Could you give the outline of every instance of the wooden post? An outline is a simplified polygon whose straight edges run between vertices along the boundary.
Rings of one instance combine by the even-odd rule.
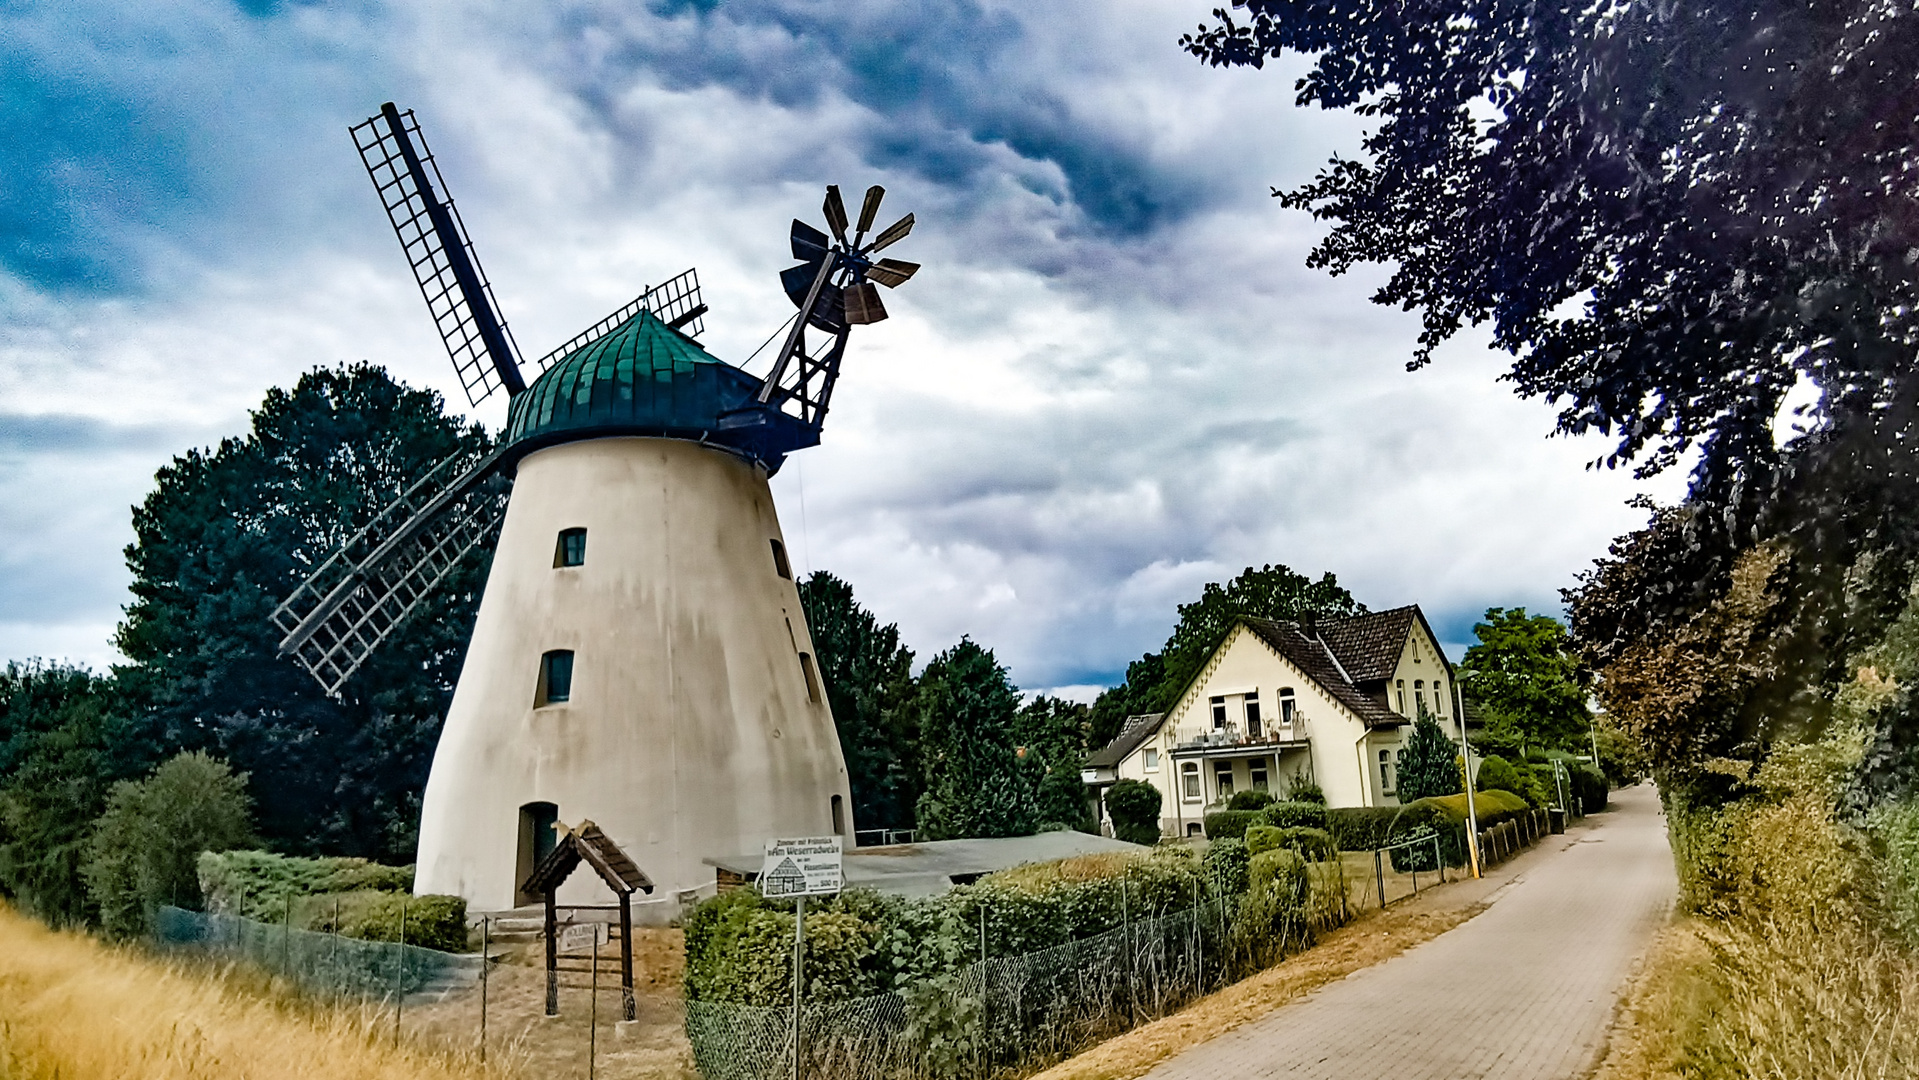
[[[481,956],[481,988],[482,992],[480,1016],[479,1058],[481,1065],[485,1064],[488,996],[490,940],[490,917],[483,917],[483,944]]]
[[[630,894],[622,892],[619,898],[620,907],[621,959],[622,969],[623,1019],[630,1022],[636,1019],[636,1006],[634,990],[631,935],[632,931]]]
[[[802,1070],[801,1060],[802,1042],[802,1030],[801,1026],[802,1006],[804,932],[804,915],[807,897],[803,894],[796,898],[795,921],[796,927],[793,962],[792,1049],[791,1080],[801,1080]]]
[[[558,1016],[557,969],[557,920],[555,889],[549,888],[544,895],[546,963],[546,989],[545,1016]]]

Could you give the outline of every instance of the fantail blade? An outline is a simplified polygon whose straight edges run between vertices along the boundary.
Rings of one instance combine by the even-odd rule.
[[[862,282],[855,286],[847,288],[844,293],[845,323],[850,324],[869,324],[884,320],[888,317],[877,291],[870,283]]]
[[[822,207],[828,224],[835,238],[843,244],[847,242],[846,232],[848,220],[844,205],[837,185],[829,185],[826,189],[826,197]]]
[[[914,215],[910,213],[879,234],[873,242],[863,250],[863,254],[878,251],[906,237],[914,226]]]
[[[867,189],[860,214],[853,246],[858,247],[863,241],[867,233],[871,228],[884,195],[884,188],[875,184]]]
[[[866,270],[865,275],[868,279],[891,288],[895,288],[909,280],[920,267],[920,264],[891,259],[882,259]]]
[[[825,256],[829,248],[829,240],[828,235],[797,219],[793,219],[790,237],[793,257],[803,261],[816,263]]]

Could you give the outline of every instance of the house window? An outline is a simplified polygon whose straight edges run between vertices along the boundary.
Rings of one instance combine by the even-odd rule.
[[[1159,753],[1157,749],[1148,748],[1143,751],[1142,760],[1144,771],[1149,772],[1157,772],[1159,767]]]
[[[1433,687],[1434,711],[1436,715],[1443,716],[1445,712],[1444,707],[1445,699],[1441,681],[1435,679]]]
[[[1253,790],[1264,791],[1269,790],[1269,778],[1267,769],[1262,766],[1253,766],[1250,771],[1251,786]]]
[[[1234,781],[1232,772],[1229,767],[1216,771],[1216,789],[1217,797],[1222,800],[1230,797],[1234,790]]]
[[[820,686],[813,658],[809,653],[801,652],[799,656],[809,699],[813,702],[819,702],[821,698]]]
[[[1417,713],[1422,715],[1426,713],[1426,706],[1424,692],[1424,685],[1422,680],[1414,680],[1414,697]]]
[[[1288,687],[1279,689],[1279,700],[1281,725],[1291,727],[1297,718],[1297,708],[1295,695],[1292,688]]]
[[[771,539],[770,542],[773,559],[776,572],[779,576],[790,580],[792,576],[790,564],[786,551],[782,542],[777,539]]]
[[[1203,836],[1203,831],[1202,824],[1198,822],[1192,822],[1187,824],[1187,830],[1186,835],[1189,837],[1198,837]]]
[[[1181,767],[1181,777],[1182,797],[1185,801],[1198,802],[1201,798],[1200,773],[1198,762],[1184,762]]]
[[[1244,703],[1246,722],[1246,730],[1249,737],[1258,737],[1261,733],[1261,724],[1260,707],[1257,691],[1250,691],[1245,695]]]
[[[587,529],[583,528],[570,528],[561,531],[558,535],[553,563],[553,567],[570,567],[583,565],[586,546]]]
[[[1391,750],[1381,749],[1379,753],[1379,763],[1381,790],[1382,794],[1391,795],[1394,791],[1394,768]]]
[[[564,703],[570,700],[570,687],[573,670],[574,652],[570,650],[554,650],[543,653],[536,693],[536,707]]]
[[[1396,680],[1397,711],[1402,715],[1406,715],[1406,707],[1405,688],[1403,680]]]
[[[1224,696],[1215,696],[1210,698],[1213,726],[1215,730],[1223,730],[1227,723],[1227,710]]]

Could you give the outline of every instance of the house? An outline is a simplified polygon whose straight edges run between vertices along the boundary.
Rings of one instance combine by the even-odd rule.
[[[1416,605],[1309,625],[1253,618],[1240,619],[1166,713],[1130,717],[1117,738],[1087,759],[1082,776],[1097,795],[1122,778],[1140,779],[1156,786],[1162,794],[1161,833],[1172,836],[1199,835],[1203,815],[1241,789],[1266,790],[1281,798],[1295,777],[1318,784],[1332,807],[1395,806],[1396,767],[1413,722],[1422,712],[1432,715],[1456,742],[1463,737],[1454,672],[1423,615]]]

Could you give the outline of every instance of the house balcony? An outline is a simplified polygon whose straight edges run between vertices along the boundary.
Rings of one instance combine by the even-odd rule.
[[[1203,732],[1174,746],[1170,754],[1176,759],[1215,758],[1275,754],[1294,749],[1307,749],[1310,744],[1308,723],[1303,716],[1295,716],[1290,724],[1263,725],[1259,734],[1247,734],[1239,724],[1229,724],[1223,728]]]

